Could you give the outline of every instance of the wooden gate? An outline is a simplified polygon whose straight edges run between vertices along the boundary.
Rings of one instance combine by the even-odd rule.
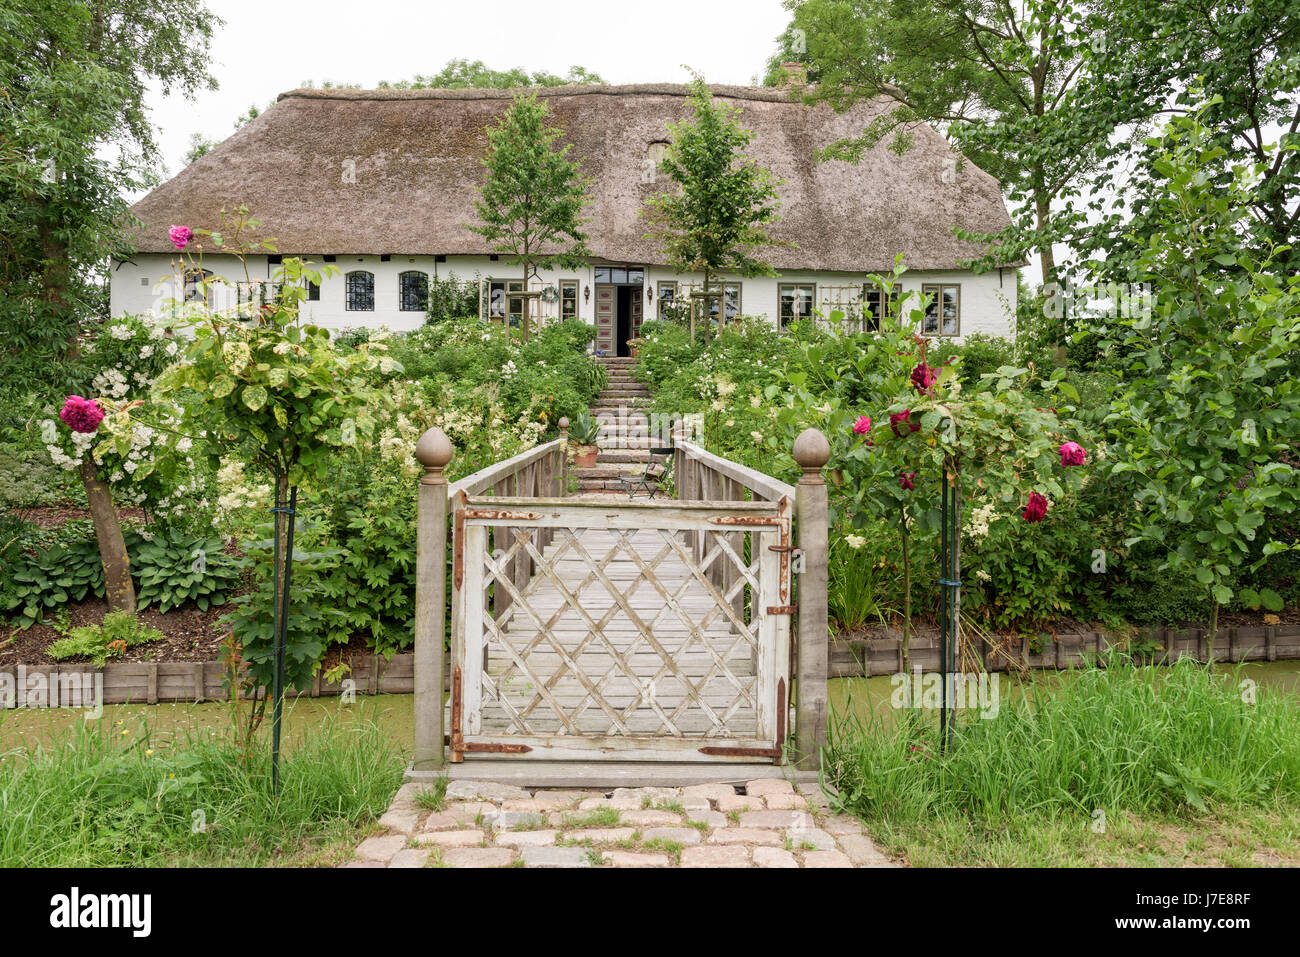
[[[792,501],[785,496],[776,501],[620,503],[513,497],[473,497],[460,490],[452,500],[452,660],[449,741],[452,762],[481,757],[690,761],[783,761],[790,688],[791,538]]]

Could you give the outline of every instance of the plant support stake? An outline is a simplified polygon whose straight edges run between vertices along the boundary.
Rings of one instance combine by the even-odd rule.
[[[272,776],[273,792],[278,794],[280,786],[278,768],[280,748],[285,676],[285,659],[289,610],[289,600],[295,525],[297,486],[292,486],[287,507],[280,503],[272,510],[277,516],[277,524],[287,518],[288,523],[283,555],[280,546],[280,536],[276,534],[275,559],[275,569],[277,573],[283,567],[283,575],[275,574],[276,589],[274,594],[275,610],[275,663],[272,735]]]
[[[958,538],[960,526],[956,471],[950,472],[945,465],[941,486],[941,558],[940,661],[942,704],[940,717],[941,731],[941,748],[946,751],[951,748],[953,733],[953,689],[957,640],[958,592],[961,586],[959,576]]]

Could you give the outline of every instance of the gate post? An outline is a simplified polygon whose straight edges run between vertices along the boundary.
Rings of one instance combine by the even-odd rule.
[[[414,748],[413,771],[439,770],[444,764],[443,749],[444,643],[446,604],[447,511],[448,487],[443,472],[453,455],[453,446],[443,431],[435,427],[424,433],[416,445],[415,456],[424,469],[418,492],[416,592],[414,632]]]
[[[793,456],[802,471],[796,490],[796,511],[799,546],[803,554],[803,571],[800,576],[798,592],[796,749],[798,767],[817,770],[820,762],[820,750],[827,742],[828,700],[827,696],[828,658],[828,493],[821,471],[831,455],[828,440],[819,430],[807,429],[797,437],[793,446]]]

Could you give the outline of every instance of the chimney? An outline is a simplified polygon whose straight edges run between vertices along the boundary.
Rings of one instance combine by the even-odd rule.
[[[807,74],[806,65],[797,61],[786,61],[781,63],[780,68],[782,76],[781,85],[801,88],[807,86]]]

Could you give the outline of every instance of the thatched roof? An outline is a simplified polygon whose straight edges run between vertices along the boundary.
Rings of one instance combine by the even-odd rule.
[[[298,90],[282,93],[275,105],[132,207],[145,225],[137,240],[140,252],[173,252],[166,233],[173,223],[213,229],[219,222],[219,210],[246,204],[284,254],[486,254],[484,239],[470,230],[489,127],[509,105],[509,90]],[[953,226],[992,233],[1008,225],[1008,218],[996,180],[966,161],[951,176],[953,154],[939,135],[923,124],[914,128],[914,146],[900,157],[881,143],[858,162],[817,162],[813,151],[839,138],[860,134],[890,101],[874,100],[837,115],[829,106],[806,107],[781,90],[715,86],[715,96],[744,108],[740,120],[755,132],[749,154],[780,178],[783,220],[773,232],[799,247],[772,250],[768,258],[777,268],[858,271],[888,270],[900,251],[910,269],[945,269],[981,253],[978,247],[954,239]],[[608,260],[655,264],[664,260],[639,213],[646,197],[666,184],[642,182],[649,143],[668,140],[666,123],[689,117],[688,88],[678,85],[558,86],[538,91],[593,182],[586,212],[592,252]],[[344,181],[348,160],[355,170],[355,183]]]

